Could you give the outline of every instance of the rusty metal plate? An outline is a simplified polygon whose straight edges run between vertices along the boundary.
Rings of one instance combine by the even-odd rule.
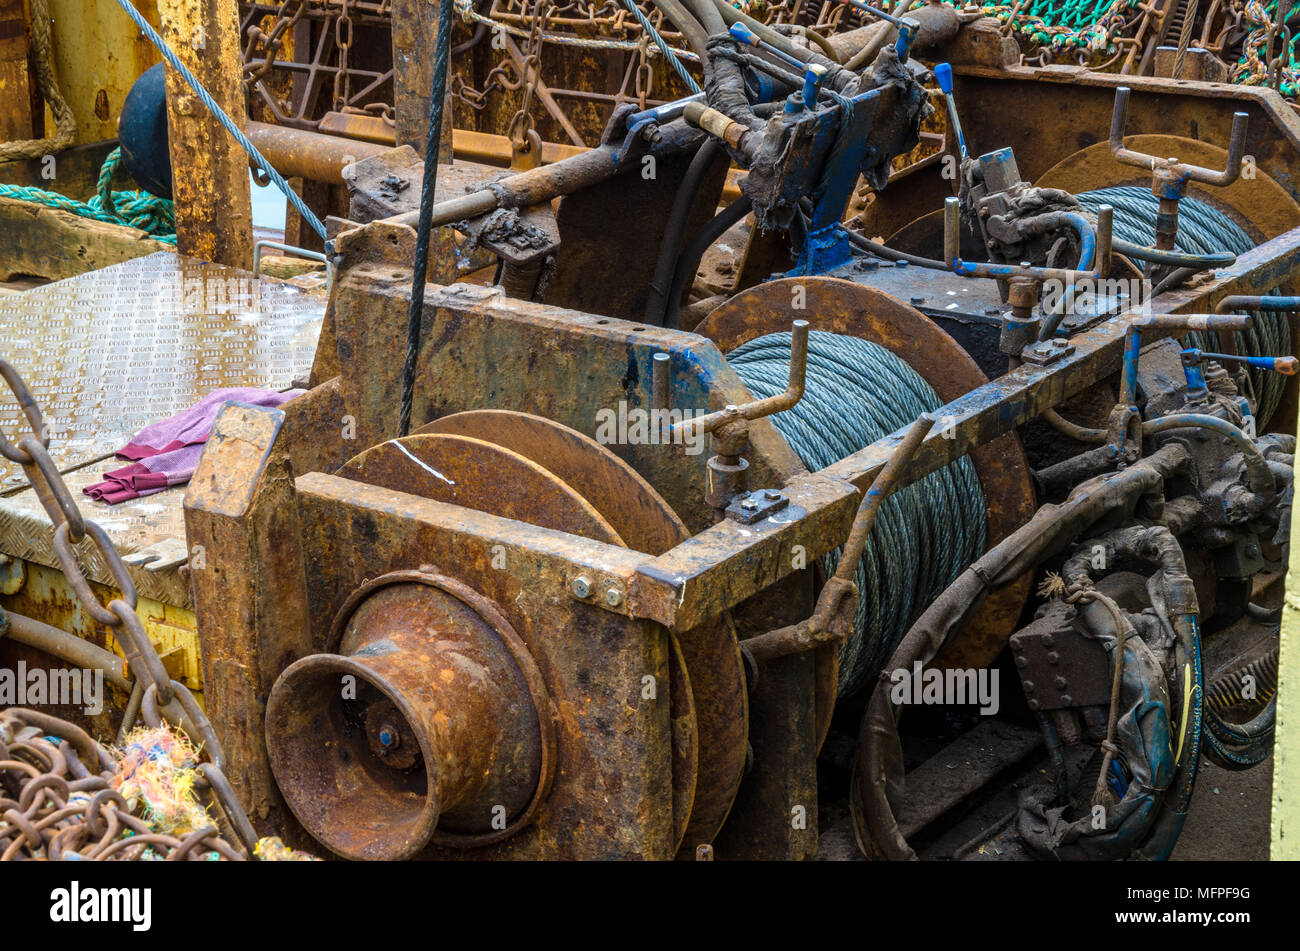
[[[125,463],[111,455],[145,425],[181,411],[215,388],[252,385],[282,390],[309,371],[324,312],[324,298],[278,281],[256,278],[251,273],[163,252],[119,264],[15,295],[0,297],[0,353],[18,369],[42,408],[51,436],[50,451],[86,517],[99,521],[122,554],[158,553],[147,565],[128,567],[141,595],[173,606],[190,606],[190,592],[175,570],[184,562],[183,486],[114,506],[93,501],[80,490]],[[51,527],[20,467],[0,459],[0,551],[48,566],[59,565],[51,546]],[[89,579],[111,585],[113,579],[89,539],[76,549]],[[13,435],[26,424],[15,401],[0,399],[0,426]]]
[[[160,252],[0,299],[0,353],[19,370],[43,410],[50,431],[52,456],[61,469],[115,452],[145,425],[183,410],[214,388],[251,385],[283,390],[310,369],[324,312],[325,298],[279,281],[256,278],[253,273]],[[18,431],[21,413],[11,400],[0,401],[0,424],[9,434]],[[0,491],[26,484],[20,468],[0,460]]]
[[[663,499],[635,470],[593,439],[559,423],[538,416],[503,410],[480,410],[453,414],[427,424],[418,431],[458,434],[494,443],[517,452],[553,473],[578,492],[604,516],[630,548],[657,556],[689,538],[690,532]],[[731,809],[744,771],[748,720],[748,691],[734,627],[726,614],[673,637],[674,660],[680,650],[686,676],[673,680],[675,704],[683,704],[677,692],[685,680],[693,701],[698,751],[698,776],[693,785],[693,807],[686,810],[691,823],[678,831],[678,843],[692,856],[696,845],[711,842]],[[674,797],[685,796],[685,790],[677,788]],[[683,721],[674,711],[674,725]]]
[[[713,340],[724,353],[765,334],[788,331],[792,318],[807,316],[813,329],[858,337],[880,345],[899,356],[931,385],[946,404],[988,383],[988,379],[958,343],[924,315],[888,294],[840,278],[785,278],[761,284],[740,293],[711,312],[695,331]],[[988,514],[988,547],[998,543],[1032,516],[1036,503],[1028,465],[1018,438],[1010,432],[970,452],[986,498]],[[1028,576],[989,596],[959,639],[937,661],[942,666],[984,666],[992,662],[1013,631],[1028,596],[1032,579]],[[804,285],[806,310],[792,311],[793,285]]]

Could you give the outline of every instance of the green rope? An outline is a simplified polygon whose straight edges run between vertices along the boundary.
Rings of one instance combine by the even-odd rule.
[[[855,575],[860,594],[853,635],[840,649],[839,689],[842,696],[857,692],[882,668],[914,619],[984,550],[987,517],[983,493],[969,457],[964,457],[889,496],[882,505]],[[938,409],[943,404],[928,384],[902,360],[884,348],[856,338],[815,331],[809,335],[805,396],[790,410],[772,416],[773,423],[809,470],[819,470],[910,424],[922,413]],[[784,391],[788,378],[790,333],[780,333],[757,338],[732,351],[726,358],[756,398],[765,398]],[[839,559],[838,549],[821,560],[827,576],[834,572]]]
[[[175,244],[176,240],[173,202],[142,191],[131,190],[111,191],[111,181],[120,164],[120,149],[114,149],[106,158],[101,168],[97,186],[97,194],[87,202],[75,200],[58,193],[34,187],[6,184],[0,184],[0,196],[50,207],[82,217],[111,224],[129,226],[146,232],[162,243]]]
[[[1221,211],[1195,198],[1187,197],[1179,202],[1177,250],[1198,254],[1226,251],[1240,254],[1253,249],[1256,245],[1235,222]],[[1077,196],[1084,208],[1094,214],[1102,203],[1114,207],[1113,237],[1150,247],[1155,240],[1155,222],[1159,202],[1145,186],[1119,186],[1083,193]],[[1253,329],[1235,334],[1239,353],[1251,356],[1284,356],[1290,353],[1291,338],[1287,317],[1283,314],[1255,311]],[[1258,399],[1257,418],[1260,428],[1266,424],[1279,405],[1286,385],[1286,378],[1277,373],[1251,368],[1249,374]],[[1217,344],[1199,333],[1190,333],[1185,338],[1190,346],[1210,350],[1217,350]],[[1146,268],[1144,262],[1134,261],[1138,266]]]

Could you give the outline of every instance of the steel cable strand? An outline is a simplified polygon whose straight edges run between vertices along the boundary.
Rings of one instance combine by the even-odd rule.
[[[1236,222],[1218,209],[1189,196],[1179,202],[1177,250],[1195,254],[1205,254],[1224,251],[1240,254],[1253,249],[1256,244]],[[1114,209],[1113,237],[1145,246],[1153,245],[1158,201],[1145,186],[1117,186],[1082,193],[1076,196],[1085,209],[1094,215],[1101,204],[1111,204]],[[1290,352],[1290,334],[1286,315],[1254,311],[1254,328],[1235,334],[1240,353],[1252,356],[1284,356]],[[1280,403],[1286,382],[1281,375],[1250,367],[1249,374],[1259,401],[1257,412],[1260,427],[1266,424]],[[1201,333],[1193,332],[1186,336],[1189,346],[1211,350],[1217,349]],[[1145,272],[1146,262],[1134,261]]]
[[[854,635],[840,649],[840,693],[852,694],[883,666],[919,610],[941,591],[984,550],[986,519],[984,497],[970,459],[964,458],[893,494],[882,506],[854,576],[861,595],[854,621]],[[875,441],[912,423],[920,415],[943,405],[931,387],[902,360],[880,346],[855,338],[815,331],[809,337],[807,382],[804,397],[795,407],[771,419],[809,470],[821,469]],[[760,399],[783,391],[787,382],[790,334],[784,333],[757,338],[732,351],[728,359],[752,393]],[[839,551],[823,556],[822,567],[828,575],[835,572]]]

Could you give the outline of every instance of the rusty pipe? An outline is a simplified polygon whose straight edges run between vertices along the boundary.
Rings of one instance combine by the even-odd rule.
[[[127,691],[131,690],[132,682],[127,673],[127,665],[125,659],[75,635],[32,618],[6,610],[1,610],[0,640],[4,639],[6,626],[8,639],[43,652],[81,668],[103,671],[106,680],[115,687]]]
[[[713,432],[725,424],[739,420],[753,420],[787,410],[794,406],[803,396],[806,378],[809,323],[805,320],[797,320],[792,323],[791,342],[791,354],[787,389],[783,392],[767,398],[740,405],[730,405],[722,410],[676,423],[673,427],[674,435],[683,438],[695,434]]]
[[[277,125],[249,121],[245,132],[253,143],[282,175],[335,185],[343,185],[342,172],[345,166],[391,150],[380,144],[355,140]]]

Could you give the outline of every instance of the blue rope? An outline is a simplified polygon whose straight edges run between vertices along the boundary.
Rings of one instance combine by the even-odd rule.
[[[883,667],[915,618],[984,550],[987,516],[983,493],[970,458],[964,457],[889,496],[880,508],[854,579],[861,593],[852,636],[840,649],[839,689],[842,696],[857,692]],[[881,346],[856,338],[816,331],[809,334],[805,395],[791,410],[774,415],[771,420],[809,470],[821,469],[885,436],[911,425],[920,414],[938,409],[943,404],[928,383],[899,358]],[[780,333],[757,338],[732,351],[726,358],[755,397],[764,398],[784,391],[788,377],[790,333]],[[837,550],[823,558],[822,565],[828,576],[835,571],[841,553]]]
[[[634,16],[693,94],[700,94],[702,91],[695,80],[676,56],[672,49],[633,0],[623,0],[625,6]]]
[[[327,254],[332,252],[332,243],[328,240],[325,226],[289,185],[216,102],[199,81],[129,0],[117,0],[118,4],[131,18],[145,35],[156,47],[167,62],[179,73],[202,103],[279,189],[301,217],[325,242]]]

